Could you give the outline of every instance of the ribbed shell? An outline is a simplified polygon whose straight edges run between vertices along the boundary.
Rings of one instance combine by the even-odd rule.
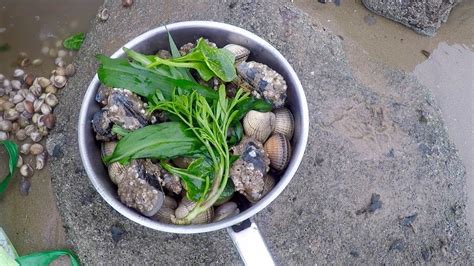
[[[252,110],[246,114],[243,120],[243,127],[246,135],[254,138],[261,142],[265,142],[275,128],[275,114],[271,112],[260,112]]]
[[[109,177],[114,184],[119,184],[122,179],[124,175],[126,172],[126,167],[118,162],[114,162],[108,166],[108,171]]]
[[[175,211],[175,216],[177,219],[181,219],[185,217],[194,207],[196,203],[191,201],[185,197],[181,200],[181,201],[178,207]],[[191,224],[201,224],[208,223],[212,221],[214,217],[214,208],[212,207],[195,217],[191,222]]]
[[[225,49],[231,52],[235,57],[235,64],[238,64],[246,60],[250,54],[250,50],[240,45],[234,44],[228,44],[222,48]]]
[[[172,224],[172,218],[171,218],[174,214],[174,210],[165,206],[162,206],[159,210],[152,218],[153,219],[163,223],[170,224]]]
[[[101,149],[101,154],[102,158],[103,158],[112,154],[115,149],[117,142],[111,141],[109,142],[102,142]]]
[[[274,177],[269,174],[266,174],[264,177],[264,187],[262,193],[262,198],[271,191],[274,187],[276,183]]]
[[[275,126],[274,133],[281,133],[287,136],[288,139],[291,140],[294,130],[294,118],[290,110],[284,107],[280,108],[273,111],[275,115]]]
[[[289,141],[286,136],[280,133],[276,133],[270,137],[264,145],[264,148],[268,155],[270,160],[270,166],[276,170],[280,171],[284,170],[287,166],[289,162],[291,155],[291,147]]]

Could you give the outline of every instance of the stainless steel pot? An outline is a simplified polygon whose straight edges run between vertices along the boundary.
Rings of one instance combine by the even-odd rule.
[[[207,232],[227,228],[244,261],[249,264],[256,262],[273,262],[259,233],[256,224],[250,218],[270,204],[286,187],[296,172],[302,159],[307,142],[309,123],[307,102],[302,86],[294,70],[283,56],[272,46],[264,40],[252,33],[234,26],[221,23],[205,21],[189,21],[176,23],[167,26],[178,46],[188,42],[192,42],[200,37],[207,38],[221,47],[226,44],[231,43],[243,45],[251,50],[251,60],[266,64],[282,75],[288,84],[288,106],[294,114],[295,122],[295,130],[292,142],[292,156],[288,167],[272,191],[254,205],[236,216],[214,223],[198,225],[178,225],[164,224],[145,217],[121,203],[117,195],[116,186],[110,181],[105,167],[102,163],[99,144],[95,139],[90,123],[93,113],[101,108],[94,100],[99,84],[97,75],[93,78],[84,97],[80,113],[78,131],[80,154],[86,171],[90,180],[99,193],[111,207],[132,221],[152,229],[173,233],[181,233],[186,234]],[[168,49],[168,39],[165,27],[159,27],[142,34],[123,46],[147,54],[154,54],[159,49]],[[121,47],[111,56],[115,58],[125,55]]]

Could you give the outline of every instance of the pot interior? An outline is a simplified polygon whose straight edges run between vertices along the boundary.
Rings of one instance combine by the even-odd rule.
[[[238,215],[214,223],[199,225],[173,225],[160,223],[143,216],[134,210],[123,205],[118,198],[116,186],[109,179],[106,167],[102,163],[100,152],[100,144],[96,139],[90,123],[93,114],[101,108],[94,98],[100,84],[96,76],[89,85],[81,109],[79,125],[79,140],[81,156],[87,173],[93,184],[102,197],[117,211],[128,218],[138,223],[151,228],[163,231],[179,233],[194,233],[211,231],[225,228],[240,222],[252,216],[265,207],[278,196],[294,175],[303,155],[308,133],[308,114],[305,96],[299,80],[292,68],[279,52],[262,39],[249,32],[233,26],[221,23],[193,21],[177,23],[166,26],[178,47],[189,42],[195,42],[198,38],[203,37],[215,43],[220,47],[230,43],[238,44],[251,49],[251,55],[247,61],[254,61],[266,64],[284,77],[288,86],[288,95],[287,106],[293,113],[295,120],[295,127],[294,136],[291,142],[292,146],[292,156],[287,169],[280,175],[280,179],[273,190],[253,206],[249,206]],[[143,34],[123,46],[145,54],[154,54],[161,49],[169,50],[168,37],[165,27],[160,27]],[[121,48],[112,55],[112,57],[120,57],[125,56]]]

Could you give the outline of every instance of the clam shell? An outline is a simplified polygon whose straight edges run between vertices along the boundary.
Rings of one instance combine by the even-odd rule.
[[[275,115],[271,112],[267,112],[265,113],[252,110],[246,114],[243,120],[243,127],[246,135],[254,138],[261,142],[265,142],[270,135],[274,129],[275,125]]]
[[[43,151],[43,152],[37,155],[36,158],[36,170],[40,170],[43,169],[46,164],[47,159],[47,155],[48,155],[46,151]]]
[[[164,206],[163,205],[153,217],[152,215],[152,219],[160,222],[168,224],[172,224],[172,218],[170,217],[174,216],[174,210],[168,207]]]
[[[231,52],[235,57],[235,64],[238,64],[246,60],[250,54],[250,50],[240,45],[234,44],[228,44],[222,48],[225,49]]]
[[[26,155],[28,155],[30,153],[30,149],[31,145],[30,143],[25,143],[21,145],[20,148],[20,153]]]
[[[215,216],[213,221],[216,222],[235,215],[239,214],[240,212],[236,203],[234,202],[226,202],[218,207],[215,211]]]
[[[112,154],[115,149],[117,142],[111,141],[109,142],[102,142],[101,147],[101,154],[102,158],[103,158]]]
[[[183,218],[195,207],[196,203],[191,201],[185,197],[181,200],[181,201],[178,207],[175,211],[175,216],[178,220]],[[214,217],[214,209],[215,208],[211,207],[204,212],[196,216],[191,222],[191,224],[199,224],[208,223],[212,221]]]
[[[34,174],[34,170],[33,169],[30,165],[26,164],[25,164],[20,167],[20,174],[25,177],[30,177]]]
[[[284,170],[287,166],[289,162],[291,155],[291,148],[290,143],[286,136],[280,133],[276,133],[270,137],[264,145],[264,148],[268,155],[270,160],[270,166],[276,170],[280,171]]]
[[[165,197],[164,201],[163,206],[174,210],[175,209],[176,209],[178,205],[175,199],[169,196],[165,196]]]
[[[123,178],[125,173],[126,173],[126,167],[118,162],[114,162],[108,166],[108,171],[109,177],[113,183],[118,184],[120,183]]]
[[[211,222],[214,218],[214,209],[215,208],[211,207],[209,209],[195,217],[191,222],[191,224],[203,224]]]
[[[30,153],[33,155],[37,155],[41,154],[44,150],[44,148],[41,144],[35,143],[31,145],[30,149]]]
[[[184,196],[179,205],[175,211],[175,216],[177,219],[181,219],[183,218],[195,207],[196,203],[192,201],[191,201],[185,197]]]
[[[282,107],[284,108],[280,108],[273,111],[275,115],[275,126],[274,133],[281,133],[285,135],[289,140],[292,138],[294,130],[294,118],[291,112],[288,108]]]
[[[266,174],[264,177],[264,187],[262,193],[262,198],[271,191],[274,187],[276,183],[276,181],[274,177],[269,174]]]

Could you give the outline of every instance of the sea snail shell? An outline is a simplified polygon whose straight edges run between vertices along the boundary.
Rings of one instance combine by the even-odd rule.
[[[291,155],[291,147],[288,138],[284,135],[280,133],[276,133],[270,137],[264,145],[264,148],[268,155],[270,160],[270,166],[276,170],[280,171],[284,170],[287,166],[289,162]]]
[[[265,112],[267,113],[250,110],[246,115],[243,120],[243,127],[246,135],[252,137],[256,139],[260,142],[265,142],[275,128],[275,114],[271,112]]]

